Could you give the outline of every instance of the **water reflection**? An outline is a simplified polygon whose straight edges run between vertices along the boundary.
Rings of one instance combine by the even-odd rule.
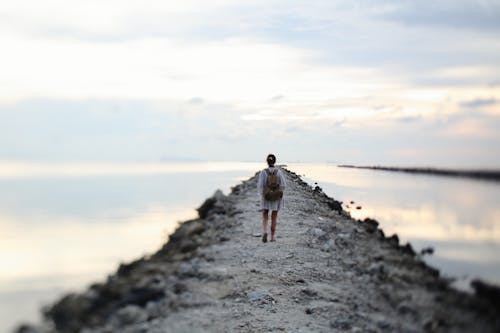
[[[157,249],[177,223],[195,215],[194,208],[218,188],[228,191],[230,186],[247,178],[263,166],[259,163],[237,163],[91,164],[37,164],[4,162],[0,165],[0,332],[6,330],[20,319],[35,319],[38,315],[40,305],[49,301],[68,289],[81,289],[85,284],[103,279],[114,270],[119,262],[133,259]],[[344,202],[357,201],[349,210],[354,218],[374,217],[379,220],[387,234],[397,233],[403,241],[410,241],[417,250],[427,246],[435,247],[436,253],[427,259],[429,263],[440,268],[447,274],[460,278],[478,276],[500,284],[500,204],[500,188],[499,184],[472,180],[355,169],[342,169],[326,164],[291,164],[290,168],[300,174],[305,174],[310,182],[317,181],[326,193]]]
[[[497,255],[500,251],[500,185],[496,183],[466,179],[419,175],[370,170],[338,168],[334,165],[292,164],[288,166],[299,174],[305,174],[310,183],[318,182],[326,193],[344,202],[344,206],[354,218],[361,219],[369,217],[378,219],[387,235],[397,233],[403,242],[410,241],[418,251],[427,246],[433,246],[436,250],[434,255],[427,258],[429,263],[441,269],[445,274],[460,278],[478,277],[500,284],[500,260]],[[465,280],[460,282],[462,286],[467,284]],[[363,207],[358,211],[357,206]],[[349,204],[352,199],[355,203]]]
[[[54,299],[58,295],[70,289],[81,289],[85,285],[105,278],[107,274],[115,270],[119,262],[132,260],[142,255],[154,252],[167,238],[179,222],[196,216],[195,208],[218,188],[228,192],[229,187],[253,174],[262,165],[253,163],[188,163],[140,164],[39,164],[1,162],[0,167],[0,332],[7,332],[18,320],[38,318],[40,305]]]

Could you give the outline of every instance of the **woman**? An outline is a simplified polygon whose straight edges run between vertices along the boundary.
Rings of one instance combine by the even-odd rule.
[[[281,170],[275,167],[276,159],[275,155],[269,154],[266,159],[268,166],[269,167],[261,171],[258,181],[258,189],[261,196],[262,220],[263,229],[262,240],[265,244],[267,241],[267,236],[268,216],[270,210],[271,212],[271,236],[270,241],[275,242],[275,235],[278,211],[284,206],[284,202],[282,194],[286,186],[285,179]],[[270,187],[272,187],[276,179],[279,184],[279,189],[277,190],[282,192],[276,199],[276,195],[269,195],[270,191],[277,191],[274,189],[270,190]],[[267,199],[265,193],[268,193]],[[268,177],[270,181],[268,183]],[[269,183],[273,182],[273,184]]]

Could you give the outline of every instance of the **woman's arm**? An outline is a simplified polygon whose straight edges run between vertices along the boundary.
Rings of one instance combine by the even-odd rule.
[[[259,175],[258,182],[258,188],[259,194],[262,194],[264,190],[265,178],[265,174],[264,170],[262,170]]]

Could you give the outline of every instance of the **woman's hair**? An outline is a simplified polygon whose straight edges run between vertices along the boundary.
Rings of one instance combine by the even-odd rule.
[[[273,166],[276,162],[276,158],[274,154],[269,154],[266,159],[267,162],[269,166]]]

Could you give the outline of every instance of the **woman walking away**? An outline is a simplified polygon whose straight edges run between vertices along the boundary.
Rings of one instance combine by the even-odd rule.
[[[262,220],[263,229],[262,240],[265,244],[267,241],[267,236],[268,216],[270,210],[271,212],[271,236],[270,241],[274,243],[277,221],[278,210],[284,206],[283,193],[286,185],[284,176],[282,172],[279,168],[275,167],[276,159],[275,155],[269,154],[266,160],[269,167],[261,171],[258,181],[258,188],[261,196]]]

